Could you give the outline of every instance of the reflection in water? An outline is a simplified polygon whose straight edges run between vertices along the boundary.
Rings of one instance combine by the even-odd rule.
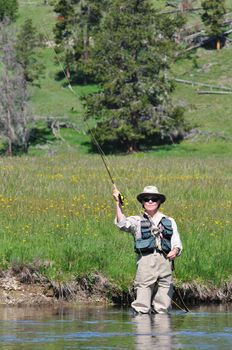
[[[136,325],[137,332],[136,343],[136,349],[153,349],[166,350],[170,350],[172,342],[171,340],[172,336],[170,325],[170,316],[165,314],[161,314],[151,315],[143,314],[141,315],[137,315],[133,318]]]
[[[100,306],[83,307],[79,306],[42,308],[38,307],[0,307],[0,350],[64,350],[77,349],[90,350],[94,349],[127,350],[171,350],[175,349],[188,350],[232,350],[232,310],[228,305],[220,306],[192,308],[192,312],[186,314],[176,310],[170,315],[140,315],[132,316],[131,310]]]

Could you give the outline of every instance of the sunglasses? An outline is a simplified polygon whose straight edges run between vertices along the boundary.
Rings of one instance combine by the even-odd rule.
[[[152,201],[153,202],[158,202],[159,200],[159,198],[155,197],[147,197],[143,198],[143,201],[146,202]]]

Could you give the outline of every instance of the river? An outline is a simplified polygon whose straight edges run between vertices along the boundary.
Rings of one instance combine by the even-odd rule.
[[[96,306],[87,307],[82,306],[68,307],[1,307],[0,308],[0,350],[46,350],[83,349],[87,350],[94,349],[150,349],[169,350],[173,349],[190,350],[232,350],[232,306],[195,307],[188,313],[176,310],[170,315],[140,315],[134,316],[129,308],[123,308]]]

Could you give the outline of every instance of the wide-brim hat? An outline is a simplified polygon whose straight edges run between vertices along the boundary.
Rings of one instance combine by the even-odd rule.
[[[142,192],[137,196],[137,200],[142,203],[143,199],[144,198],[148,196],[152,196],[160,199],[160,203],[164,203],[166,199],[166,196],[158,191],[158,188],[155,186],[146,186],[145,188],[144,186],[143,192]]]

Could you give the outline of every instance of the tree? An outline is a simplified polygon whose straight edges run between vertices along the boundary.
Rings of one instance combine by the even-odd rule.
[[[16,17],[18,9],[18,1],[16,0],[0,0],[0,21],[1,21],[5,18],[9,18],[10,20],[14,20]]]
[[[38,78],[43,71],[44,67],[40,60],[39,49],[41,45],[40,35],[37,33],[35,28],[32,23],[32,19],[26,19],[22,27],[17,36],[16,51],[17,55],[17,59],[23,68],[24,72],[24,76],[27,81],[32,82]]]
[[[26,82],[24,78],[24,74],[23,69],[19,63],[17,62],[15,48],[16,40],[15,42],[16,32],[4,22],[0,24],[0,56],[1,60],[0,79],[0,133],[1,135],[7,143],[7,154],[12,155],[14,147],[19,148],[26,152],[28,145],[28,133],[27,126],[26,105],[27,97]]]
[[[55,7],[55,11],[58,15],[56,25],[54,29],[55,39],[57,46],[56,50],[60,57],[60,59],[64,65],[68,76],[77,81],[86,83],[86,82],[94,79],[94,73],[91,68],[91,57],[90,53],[91,49],[91,39],[95,32],[96,32],[101,20],[103,10],[106,6],[107,0],[75,0],[71,1],[65,0],[60,0]]]
[[[142,146],[146,146],[177,141],[183,136],[184,123],[182,109],[171,106],[170,95],[173,89],[172,83],[165,78],[165,73],[175,54],[176,44],[174,38],[175,29],[183,24],[182,20],[166,16],[159,16],[152,8],[149,1],[141,0],[116,0],[112,4],[102,23],[101,30],[95,39],[93,58],[98,77],[101,81],[101,91],[94,95],[87,96],[85,100],[87,112],[86,118],[96,117],[97,121],[96,127],[92,130],[101,146],[112,151],[119,149],[125,151],[137,150]]]
[[[217,44],[217,48],[220,48],[220,44],[222,36],[223,29],[225,28],[224,21],[224,16],[226,12],[225,1],[226,0],[205,0],[203,1],[202,2],[202,7],[204,11],[202,15],[202,19],[204,24],[205,24],[207,31],[209,35],[215,37]]]

